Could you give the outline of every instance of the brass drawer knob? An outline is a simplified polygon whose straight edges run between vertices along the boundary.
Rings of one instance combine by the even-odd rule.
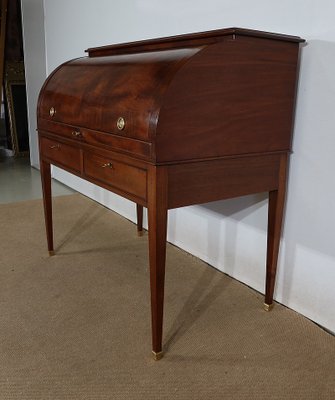
[[[52,117],[55,115],[56,111],[54,107],[51,107],[49,111],[49,115]]]
[[[112,169],[113,168],[113,164],[110,162],[104,164],[103,163],[102,168],[108,168]]]
[[[72,136],[77,137],[81,137],[82,135],[83,134],[79,131],[72,131]]]
[[[119,117],[117,121],[117,127],[119,130],[123,130],[125,127],[125,119],[123,117]]]
[[[60,145],[58,144],[49,146],[50,148],[51,149],[56,149],[56,150],[60,149]]]

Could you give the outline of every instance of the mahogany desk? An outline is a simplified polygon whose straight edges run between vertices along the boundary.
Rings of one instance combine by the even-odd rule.
[[[167,214],[169,209],[261,192],[269,192],[269,210],[265,300],[265,306],[268,311],[272,305],[286,185],[287,160],[291,145],[299,51],[302,38],[235,28],[88,49],[88,56],[64,63],[49,76],[40,93],[38,108],[38,129],[48,251],[53,254],[53,239],[50,164],[57,166],[137,203],[138,231],[142,230],[143,206],[148,208],[150,275],[152,322],[152,348],[155,359],[162,357],[162,337]]]

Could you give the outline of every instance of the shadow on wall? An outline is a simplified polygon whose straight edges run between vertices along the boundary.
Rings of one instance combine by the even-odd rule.
[[[239,250],[237,244],[238,225],[236,222],[242,221],[255,229],[266,232],[267,228],[267,215],[264,216],[263,208],[267,203],[268,193],[260,193],[253,195],[247,196],[221,201],[206,204],[201,207],[215,215],[216,213],[216,218],[208,218],[208,248],[213,256],[213,261],[214,265],[220,265],[220,259],[225,259],[225,272],[231,276],[234,276],[234,268],[236,265],[236,255]],[[224,232],[222,232],[222,217],[225,219]],[[223,241],[219,240],[222,236],[226,239]]]
[[[268,193],[263,193],[251,195],[184,208],[180,210],[173,210],[169,213],[168,232],[169,241],[189,251],[215,267],[220,269],[232,276],[236,276],[235,269],[241,262],[242,257],[241,244],[244,248],[245,252],[250,254],[248,261],[248,266],[259,265],[259,256],[263,258],[261,262],[265,266],[265,239],[267,228],[267,211]],[[257,234],[250,233],[249,227]],[[244,239],[249,241],[244,247]],[[259,272],[264,274],[265,267]],[[252,235],[251,241],[247,240]]]

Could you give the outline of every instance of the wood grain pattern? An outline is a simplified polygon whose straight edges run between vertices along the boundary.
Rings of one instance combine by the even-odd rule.
[[[266,269],[266,278],[265,301],[266,305],[271,305],[273,302],[273,297],[277,267],[278,256],[280,243],[284,206],[285,202],[287,178],[287,154],[282,154],[280,161],[280,165],[278,175],[278,185],[277,190],[273,190],[269,191],[268,222],[267,250]]]
[[[176,160],[216,157],[231,155],[290,150],[294,106],[297,59],[298,48],[295,44],[264,39],[243,37],[229,40],[206,47],[179,70],[166,92],[160,111],[156,134],[156,162],[161,163]]]
[[[168,209],[261,192],[269,192],[269,210],[265,302],[272,305],[286,190],[287,161],[291,146],[298,65],[299,45],[304,40],[298,37],[234,28],[88,49],[89,56],[64,63],[49,76],[41,91],[38,104],[38,126],[45,216],[49,251],[53,249],[50,162],[89,181],[135,202],[138,233],[143,231],[143,207],[148,207],[149,249],[152,329],[152,349],[156,355],[162,351],[165,265],[167,221]],[[119,130],[116,122],[122,116],[125,123]]]
[[[179,207],[195,204],[199,204],[229,198],[276,189],[278,186],[278,175],[280,160],[280,154],[271,155],[253,156],[206,161],[175,165],[168,167],[168,180],[169,184],[168,197],[168,203],[169,209]]]
[[[157,51],[157,50],[166,49],[187,47],[191,45],[199,46],[204,44],[208,45],[224,39],[227,37],[244,36],[259,38],[265,38],[273,40],[287,41],[296,42],[294,43],[304,42],[304,40],[296,36],[279,34],[235,27],[202,32],[147,40],[103,46],[101,47],[89,48],[87,51],[90,57],[97,57],[120,54],[126,54],[138,52]]]
[[[86,128],[55,122],[41,118],[39,120],[39,130],[42,131],[51,133],[71,140],[75,140],[77,146],[78,146],[78,142],[88,144],[109,150],[115,150],[121,153],[127,154],[138,158],[150,160],[152,155],[152,144],[147,142],[109,133],[92,130]],[[75,132],[80,132],[79,136],[74,135]]]
[[[49,163],[42,159],[40,163],[41,178],[43,195],[43,200],[45,220],[48,252],[54,252],[53,235],[52,212],[52,208],[51,185],[51,168]]]
[[[152,350],[156,353],[160,353],[162,349],[163,313],[164,297],[165,263],[166,261],[166,245],[167,223],[167,171],[165,167],[157,167],[153,166],[149,169],[148,214],[149,236],[149,252],[150,274],[151,302],[152,324]]]
[[[60,142],[57,140],[51,140],[47,138],[41,138],[41,151],[43,155],[43,158],[50,160],[54,164],[69,170],[79,172],[81,167],[80,150],[73,146]]]
[[[98,182],[102,182],[108,185],[112,188],[117,188],[125,193],[129,193],[146,200],[147,194],[147,172],[145,169],[141,169],[134,166],[116,161],[111,157],[102,157],[98,155],[84,152],[84,175],[93,179]]]
[[[159,106],[158,102],[175,71],[181,64],[185,62],[199,50],[186,48],[159,52],[151,54],[137,54],[126,56],[122,55],[114,57],[88,58],[87,57],[74,60],[64,64],[62,68],[57,69],[49,79],[41,94],[39,104],[39,118],[48,119],[52,121],[133,138],[150,142],[150,132],[151,124],[156,125],[156,116]],[[117,121],[120,116],[125,119],[125,128],[120,131],[117,127]],[[53,116],[49,116],[49,110],[53,107],[55,111]]]

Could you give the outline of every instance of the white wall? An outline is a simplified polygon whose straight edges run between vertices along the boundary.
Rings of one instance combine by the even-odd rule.
[[[299,35],[307,39],[308,45],[303,48],[293,148],[291,160],[286,214],[275,297],[279,301],[335,332],[335,242],[335,188],[333,174],[335,167],[334,157],[335,95],[335,25],[333,20],[335,5],[332,0],[284,0],[273,2],[266,0],[242,1],[222,0],[160,0],[115,1],[103,0],[44,0],[47,64],[48,73],[65,60],[83,55],[83,50],[89,47],[120,42],[235,26]],[[267,196],[263,194],[176,210],[169,213],[169,240],[213,265],[260,291],[264,291],[264,277],[267,213]],[[54,175],[62,181],[131,219],[135,217],[133,204],[55,168]]]
[[[25,70],[27,91],[28,109],[29,136],[30,142],[30,154],[31,164],[36,167],[39,165],[38,146],[38,141],[36,129],[36,107],[39,91],[46,77],[45,39],[44,28],[44,13],[43,0],[21,0],[23,27],[23,38],[25,61]]]

